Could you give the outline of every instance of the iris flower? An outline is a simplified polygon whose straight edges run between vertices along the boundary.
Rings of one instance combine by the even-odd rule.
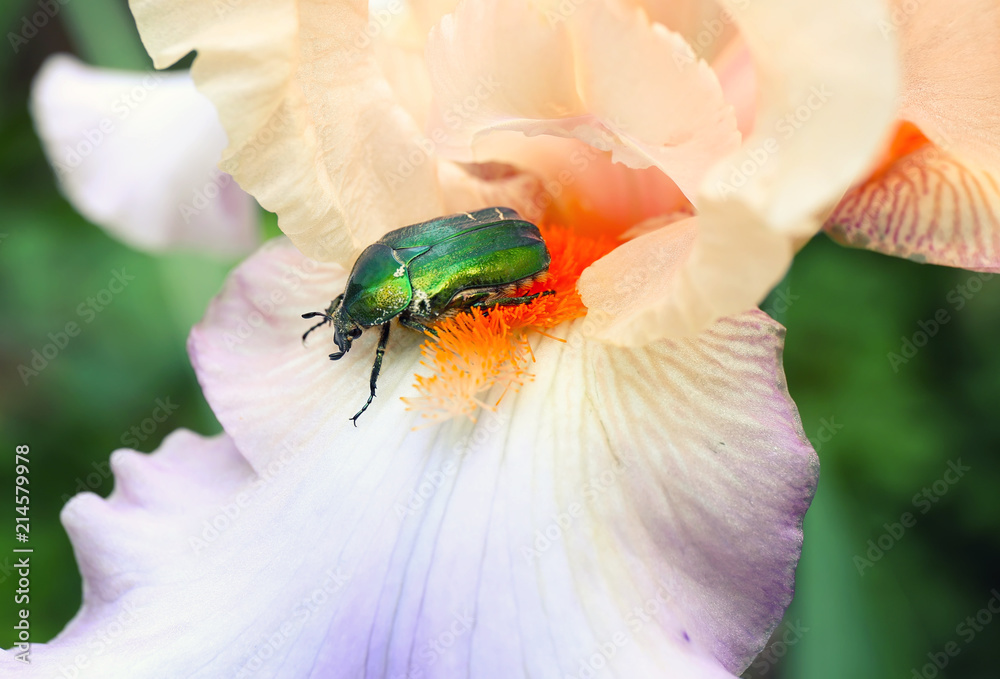
[[[198,93],[187,73],[138,73],[92,68],[67,55],[50,56],[35,79],[31,99],[32,113],[45,150],[65,195],[84,216],[130,246],[153,253],[176,249],[196,250],[222,256],[246,255],[259,244],[259,220],[254,202],[217,164],[227,139],[211,103]]]
[[[111,457],[117,485],[109,500],[82,493],[62,512],[84,577],[84,605],[75,620],[32,658],[38,675],[114,677],[730,677],[743,671],[763,647],[791,598],[804,514],[815,489],[818,466],[787,392],[780,362],[783,328],[752,307],[781,276],[797,246],[827,223],[845,238],[888,250],[875,210],[852,219],[845,203],[895,174],[899,144],[883,159],[894,120],[933,108],[912,73],[946,74],[914,63],[908,36],[924,22],[901,22],[879,3],[760,0],[750,3],[536,3],[518,0],[384,6],[372,11],[357,2],[132,0],[140,32],[158,68],[197,50],[191,77],[216,108],[229,141],[220,167],[277,217],[289,240],[271,241],[237,268],[190,338],[189,351],[206,396],[226,432],[214,439],[177,431],[152,456],[120,450]],[[554,296],[525,308],[457,319],[434,339],[394,332],[374,403],[355,429],[348,419],[364,396],[375,339],[369,332],[342,361],[329,363],[329,338],[300,345],[301,316],[340,293],[357,253],[388,230],[437,215],[505,204],[541,224],[552,251]],[[912,257],[928,241],[943,253],[979,251],[958,228],[948,236],[906,240]],[[950,128],[951,156],[965,159],[967,125]],[[948,262],[992,267],[988,259]],[[942,10],[929,0],[916,13]]]

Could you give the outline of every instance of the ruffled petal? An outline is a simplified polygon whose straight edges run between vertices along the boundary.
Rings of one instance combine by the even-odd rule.
[[[969,159],[975,164],[1000,169],[1000,8],[994,0],[923,0],[919,1],[895,0],[890,18],[879,27],[888,36],[898,37],[903,47],[903,77],[901,117],[914,123],[936,144],[950,154]]]
[[[445,212],[450,215],[500,205],[510,207],[526,218],[535,219],[541,215],[539,208],[544,192],[541,180],[532,173],[523,172],[509,165],[498,163],[463,165],[439,159],[439,178],[445,199]]]
[[[728,223],[742,225],[739,229],[707,228],[704,215],[678,221],[673,214],[658,219],[663,226],[655,229],[657,219],[647,224],[646,233],[620,246],[584,271],[577,286],[583,301],[595,318],[594,338],[617,345],[638,346],[666,337],[694,336],[719,318],[733,311],[733,301],[743,299],[751,306],[751,290],[768,291],[776,282],[774,275],[787,269],[795,252],[794,240],[762,227],[737,204],[731,204]]]
[[[743,137],[749,136],[754,127],[757,105],[758,87],[752,57],[744,40],[738,35],[727,43],[726,47],[712,62],[712,66],[719,78],[725,100],[733,106],[738,129]]]
[[[719,53],[728,47],[730,41],[739,36],[732,15],[715,2],[707,2],[703,0],[638,0],[635,4],[642,6],[653,20],[680,34],[691,47],[699,58],[712,62]]]
[[[892,157],[867,180],[849,192],[828,219],[825,228],[839,242],[917,261],[991,272],[1000,271],[1000,173],[977,166],[973,161],[961,159],[931,144],[910,126],[902,126],[893,147],[900,152]]]
[[[504,132],[495,134],[484,140],[485,156],[495,158],[503,164],[516,167],[524,173],[536,176],[541,184],[541,192],[527,205],[522,205],[518,212],[532,220],[548,219],[572,227],[575,231],[592,235],[615,236],[642,222],[668,213],[693,212],[693,207],[673,181],[656,167],[639,170],[612,161],[612,152],[599,150],[579,140],[549,136],[525,137],[519,133]],[[448,193],[457,187],[443,184],[446,201],[452,200]],[[441,170],[442,182],[447,174]]]
[[[53,642],[36,647],[28,676],[49,676],[64,666],[81,666],[80,677],[216,676],[493,678],[543,677],[605,671],[633,677],[672,676],[719,679],[741,671],[761,648],[788,603],[801,544],[801,521],[815,488],[817,464],[786,391],[780,364],[781,328],[760,312],[721,322],[700,338],[625,351],[585,340],[586,320],[562,328],[569,342],[536,341],[537,380],[505,398],[496,415],[411,432],[416,417],[401,404],[418,361],[418,337],[397,330],[389,345],[377,399],[355,429],[348,420],[366,391],[374,338],[369,332],[341,362],[328,362],[329,337],[317,336],[303,348],[300,312],[322,303],[345,282],[343,269],[306,259],[287,243],[275,241],[240,266],[191,337],[190,349],[207,396],[232,439],[174,434],[151,456],[125,451],[114,454],[115,491],[107,502],[87,493],[71,501],[62,514],[85,578],[83,611]]]
[[[614,159],[635,168],[659,167],[690,197],[709,166],[738,147],[739,139],[732,110],[725,103],[717,78],[705,62],[697,59],[681,36],[649,21],[643,11],[613,2],[590,3],[567,12],[565,5],[534,6],[520,0],[463,3],[440,23],[429,39],[427,56],[438,109],[436,129],[447,135],[440,149],[460,160],[491,159],[480,142],[490,133],[515,130],[530,136],[545,134],[576,138],[600,150],[611,151]]]
[[[311,337],[308,349],[300,345],[301,312],[321,307],[345,285],[342,269],[315,265],[285,244],[271,244],[240,268],[192,335],[189,347],[207,398],[244,455],[258,472],[268,468],[282,449],[294,451],[282,525],[313,525],[305,551],[285,549],[307,559],[299,574],[339,565],[353,577],[310,635],[317,670],[336,666],[346,675],[392,676],[422,669],[426,676],[549,676],[576,671],[621,632],[627,640],[607,663],[631,677],[672,670],[680,676],[717,676],[719,665],[738,673],[758,652],[791,596],[792,573],[800,545],[800,521],[815,485],[816,459],[803,437],[780,370],[781,330],[759,312],[721,323],[700,339],[661,343],[639,350],[622,350],[586,340],[587,321],[563,328],[569,342],[535,341],[536,380],[502,400],[497,415],[412,432],[418,418],[398,398],[410,394],[419,358],[418,336],[394,328],[374,404],[354,428],[348,419],[365,400],[375,338],[368,332],[339,363],[326,360],[332,344],[325,332]],[[476,620],[439,655],[431,650],[460,614]],[[654,600],[658,591],[667,601],[648,622],[629,612]],[[268,530],[262,525],[249,541],[260,550]],[[246,561],[230,553],[227,564]]]
[[[249,253],[259,242],[258,210],[253,200],[216,167],[227,138],[210,103],[196,91],[187,74],[157,74],[105,70],[89,67],[68,55],[55,55],[45,62],[34,82],[31,97],[32,114],[48,158],[55,169],[65,195],[84,216],[134,248],[156,252],[176,248],[204,250],[223,255],[239,255]]]
[[[878,23],[887,17],[886,7],[864,0],[830,3],[819,0],[776,0],[748,3],[725,0],[722,4],[733,14],[752,53],[760,87],[755,129],[739,151],[715,166],[703,185],[697,206],[736,201],[744,203],[752,214],[776,232],[812,236],[822,223],[816,214],[828,210],[876,156],[894,118],[898,82],[897,45],[880,34]]]
[[[350,263],[363,248],[389,230],[443,213],[431,141],[421,136],[412,118],[397,102],[379,67],[370,37],[365,31],[368,24],[367,2],[341,0],[334,2],[259,0],[222,0],[212,3],[196,1],[132,0],[131,5],[144,43],[158,68],[166,67],[195,49],[198,53],[191,70],[195,83],[216,107],[230,140],[221,164],[262,206],[278,214],[280,227],[305,252],[319,259]]]
[[[734,16],[753,57],[759,89],[754,131],[738,152],[716,164],[709,172],[695,201],[698,214],[696,238],[687,259],[630,269],[634,261],[646,261],[638,245],[594,263],[595,272],[581,278],[579,288],[585,302],[601,298],[602,324],[596,335],[609,341],[633,345],[663,337],[692,336],[710,325],[713,320],[740,312],[759,303],[786,272],[797,244],[819,230],[827,213],[873,159],[887,133],[894,111],[898,77],[894,41],[885,39],[877,26],[888,14],[882,5],[861,0],[835,3],[793,0],[740,3],[727,1],[722,4]],[[625,295],[609,296],[597,288],[611,285],[618,270],[627,270],[650,305],[640,310]],[[671,239],[669,233],[645,237]]]

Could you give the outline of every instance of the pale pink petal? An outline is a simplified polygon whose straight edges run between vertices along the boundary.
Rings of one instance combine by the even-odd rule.
[[[80,677],[110,679],[150,676],[398,677],[503,679],[576,675],[586,668],[632,677],[665,676],[720,679],[742,671],[762,647],[789,600],[802,537],[801,521],[816,484],[816,460],[786,392],[780,363],[782,329],[760,312],[721,322],[700,338],[626,350],[588,341],[586,320],[557,329],[569,342],[536,341],[536,381],[505,399],[496,415],[411,432],[417,418],[398,399],[408,392],[418,360],[418,337],[397,330],[389,345],[377,399],[355,429],[347,419],[365,396],[374,338],[369,332],[340,363],[327,361],[330,337],[321,333],[303,348],[301,311],[321,305],[345,283],[342,269],[309,261],[288,244],[276,241],[241,265],[191,337],[191,352],[207,397],[233,440],[176,433],[152,457],[125,451],[114,454],[115,490],[108,502],[86,493],[70,502],[63,515],[85,577],[85,608],[53,643],[37,646],[27,676],[47,676],[85,661]]]
[[[719,79],[726,102],[733,106],[739,132],[745,138],[749,136],[753,130],[756,116],[758,88],[752,57],[745,41],[738,34],[713,61],[712,66]]]
[[[889,20],[880,26],[887,36],[901,40],[903,51],[903,79],[901,117],[915,123],[936,144],[947,152],[993,169],[1000,168],[1000,21],[1000,6],[993,0],[894,0]]]
[[[89,67],[67,55],[55,55],[46,61],[33,83],[31,102],[33,117],[47,155],[67,197],[83,215],[129,245],[152,252],[181,248],[231,255],[247,254],[259,241],[258,206],[217,165],[227,138],[210,103],[196,91],[188,75],[114,71]]]
[[[828,219],[825,229],[840,242],[918,261],[992,272],[1000,272],[1000,172],[979,167],[972,161],[965,161],[935,146],[927,144],[900,156],[847,194]]]
[[[439,116],[430,124],[447,135],[440,149],[460,160],[489,159],[478,145],[489,133],[515,130],[530,136],[545,134],[576,138],[600,150],[611,151],[613,159],[635,168],[659,167],[690,197],[709,166],[739,145],[733,114],[724,101],[717,78],[705,62],[697,60],[681,36],[649,21],[643,11],[613,2],[590,3],[570,11],[554,6],[536,7],[522,0],[494,0],[463,3],[440,23],[428,42],[428,58]]]
[[[484,157],[492,157],[538,177],[541,182],[542,191],[530,205],[519,209],[522,215],[534,220],[545,217],[583,232],[607,235],[619,234],[643,221],[669,213],[693,210],[691,204],[673,181],[657,168],[638,170],[612,161],[611,152],[599,150],[579,140],[549,136],[527,137],[515,132],[501,132],[489,136],[483,143]],[[452,188],[443,187],[446,193]]]
[[[180,0],[132,0],[131,5],[144,43],[160,69],[197,50],[191,73],[198,88],[214,103],[230,140],[221,166],[265,207],[278,215],[280,228],[304,251],[318,258],[350,263],[362,249],[388,230],[442,214],[432,143],[422,137],[412,118],[396,101],[376,59],[373,45],[367,41],[368,2],[341,0],[335,2],[263,0]]]
[[[500,163],[474,164],[461,164],[439,159],[438,171],[445,201],[445,212],[451,214],[470,211],[500,205],[510,207],[526,218],[535,219],[541,216],[540,206],[544,192],[541,180],[535,174],[523,172],[512,166]]]
[[[622,629],[629,639],[612,664],[631,676],[646,676],[652,667],[700,677],[713,656],[731,671],[739,671],[757,652],[790,596],[791,569],[797,556],[800,518],[814,483],[815,459],[803,440],[776,361],[781,334],[771,321],[759,313],[721,324],[699,340],[665,342],[632,352],[588,341],[586,321],[564,328],[567,344],[546,340],[535,342],[536,380],[503,400],[497,417],[410,432],[419,421],[398,398],[411,393],[420,339],[406,330],[394,329],[374,404],[354,428],[349,420],[365,398],[375,338],[370,332],[344,360],[329,362],[329,333],[318,333],[304,349],[297,336],[306,324],[298,314],[321,306],[344,286],[344,271],[315,265],[284,244],[271,245],[242,267],[191,338],[192,355],[208,400],[253,467],[264,470],[282,445],[298,451],[295,469],[311,482],[291,481],[312,525],[329,526],[323,539],[310,538],[315,562],[347,558],[358,580],[330,609],[331,635],[362,635],[355,646],[328,644],[319,662],[348,669],[357,667],[366,648],[369,673],[390,676],[420,667],[431,676],[523,676],[571,670]],[[432,664],[419,652],[467,608],[474,610],[475,628]],[[670,608],[632,635],[628,611],[662,585],[669,591]],[[587,509],[547,547],[536,536],[576,501]],[[592,488],[617,459],[629,466],[591,501]],[[654,394],[636,382],[663,384]]]

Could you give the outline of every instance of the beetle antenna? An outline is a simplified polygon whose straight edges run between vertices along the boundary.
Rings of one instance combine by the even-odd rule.
[[[310,312],[302,315],[302,318],[306,319],[318,316],[322,316],[323,320],[309,328],[302,336],[302,342],[304,344],[308,335],[318,328],[333,321],[333,317],[324,312]]]

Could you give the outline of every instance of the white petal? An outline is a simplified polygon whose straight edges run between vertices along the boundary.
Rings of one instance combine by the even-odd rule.
[[[674,676],[717,679],[741,671],[758,652],[789,601],[801,540],[801,521],[816,484],[816,462],[786,392],[779,362],[781,329],[760,313],[724,322],[696,341],[664,342],[633,352],[586,341],[586,322],[562,327],[570,342],[536,342],[536,381],[503,400],[498,415],[410,432],[415,419],[397,398],[408,391],[419,354],[415,336],[399,330],[391,341],[375,403],[354,428],[348,420],[365,395],[374,337],[368,335],[339,363],[327,361],[328,338],[314,337],[308,349],[299,343],[300,312],[319,304],[345,280],[343,270],[312,264],[287,244],[272,244],[242,265],[191,338],[191,350],[207,396],[256,477],[225,438],[208,441],[177,433],[155,455],[115,454],[116,488],[109,502],[88,494],[74,499],[63,512],[87,580],[84,611],[60,637],[34,651],[37,677],[86,654],[88,677],[237,676],[242,669],[270,677],[414,677],[433,679],[575,676],[587,665],[631,677]],[[130,605],[136,613],[99,654],[86,649]]]
[[[247,254],[259,241],[257,204],[216,167],[227,139],[211,104],[196,91],[188,75],[113,71],[88,67],[68,55],[56,55],[46,60],[32,88],[32,112],[47,155],[69,200],[83,215],[129,245],[142,250],[161,251],[173,248],[199,249],[226,255]]]

